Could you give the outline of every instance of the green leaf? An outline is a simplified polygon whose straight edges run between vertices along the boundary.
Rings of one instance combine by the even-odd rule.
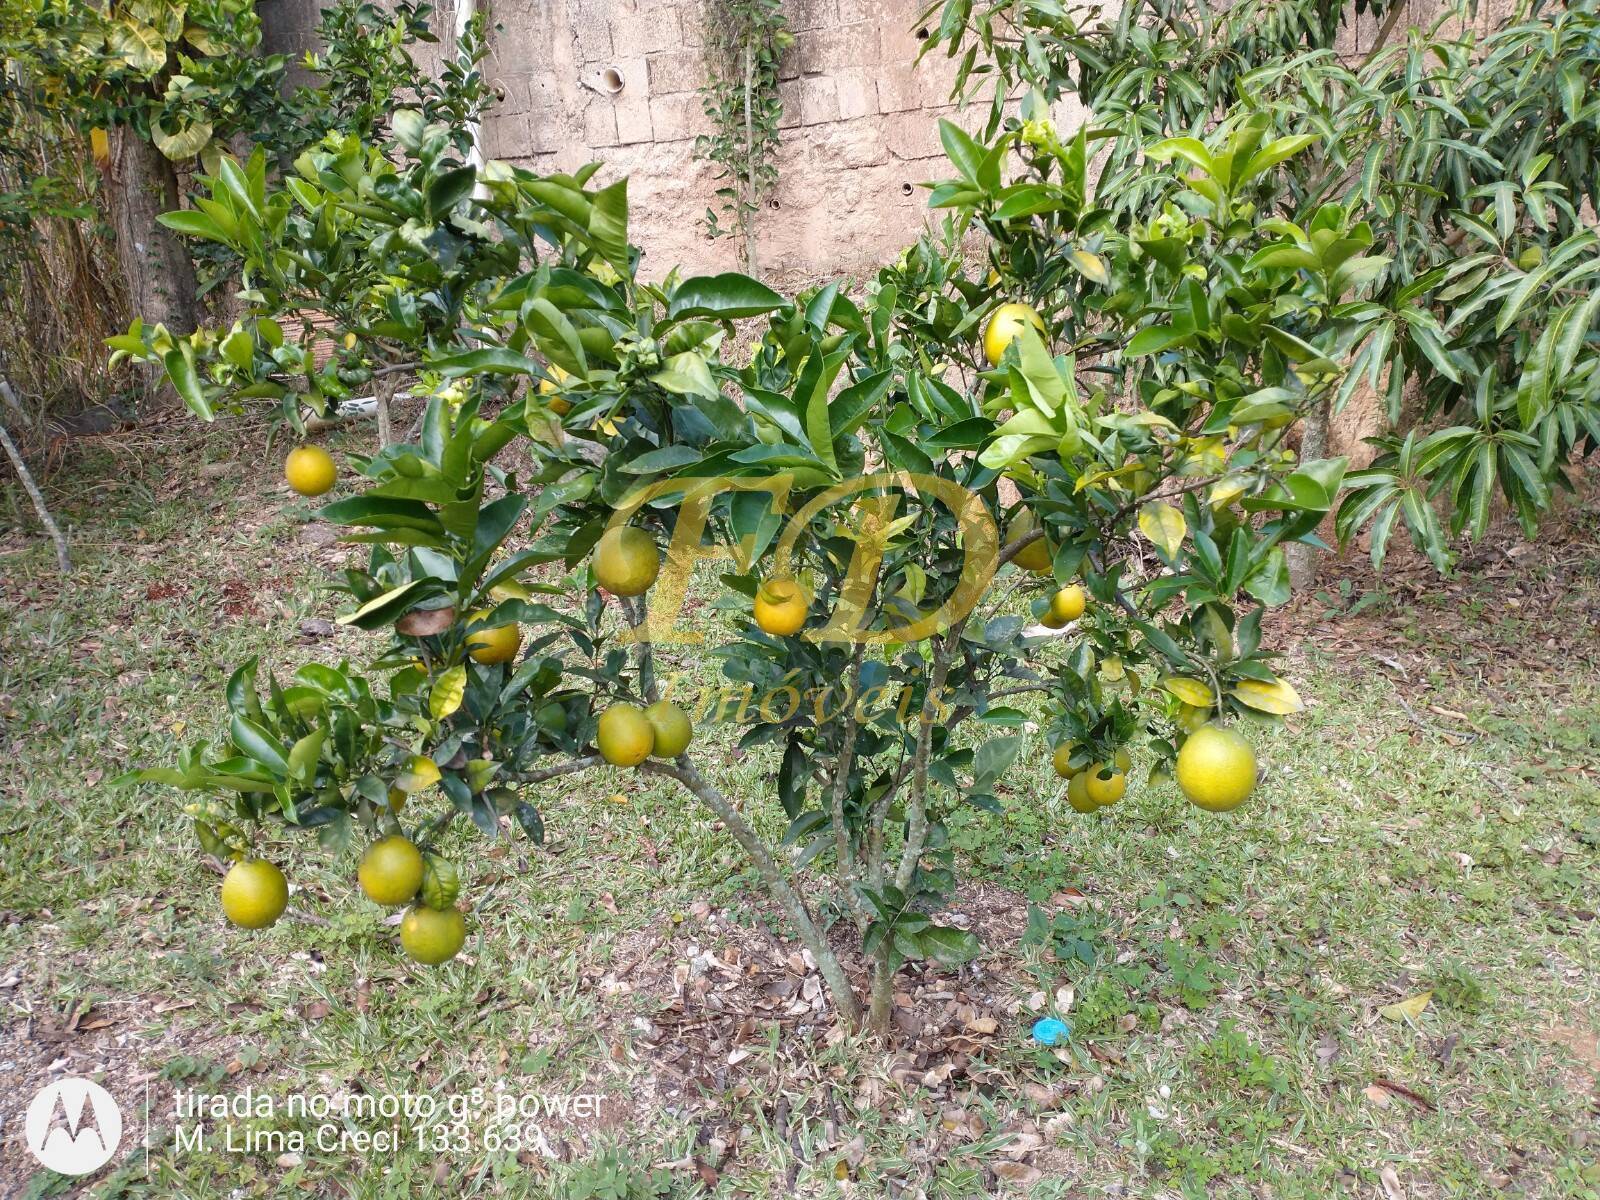
[[[668,472],[703,461],[701,452],[690,446],[679,443],[645,453],[627,463],[621,468],[627,474],[644,475]]]
[[[298,740],[290,750],[287,758],[288,774],[292,780],[303,783],[311,781],[314,776],[315,767],[328,730],[319,727]]]
[[[132,17],[122,17],[111,24],[105,35],[107,49],[131,69],[143,76],[152,76],[166,65],[168,54],[167,43],[158,30]]]
[[[184,341],[163,356],[163,362],[169,379],[180,397],[191,411],[206,421],[214,420],[214,412],[204,393],[193,359],[193,351],[188,342]]]
[[[159,121],[151,124],[151,140],[158,150],[170,161],[183,161],[194,157],[212,142],[214,127],[209,121],[194,121],[170,133]]]
[[[947,155],[957,170],[968,183],[979,185],[979,175],[985,156],[984,149],[978,145],[970,135],[949,120],[941,118],[938,123],[940,138]]]
[[[1104,260],[1097,255],[1081,248],[1074,248],[1069,252],[1068,259],[1072,266],[1087,279],[1102,286],[1109,286],[1111,281],[1109,270]]]
[[[1130,339],[1124,351],[1125,357],[1135,357],[1162,352],[1187,340],[1192,335],[1168,325],[1144,327]]]
[[[725,273],[720,275],[692,277],[681,282],[673,292],[669,305],[669,317],[675,321],[695,317],[708,317],[725,320],[752,317],[772,312],[787,306],[784,298],[765,284],[740,273]]]
[[[662,370],[651,376],[651,381],[666,390],[681,395],[696,395],[716,400],[721,394],[716,385],[704,356],[694,351],[685,351],[667,359]]]
[[[630,253],[628,243],[628,217],[627,178],[624,177],[591,197],[592,208],[588,230],[593,243],[617,270],[625,275],[631,272]]]
[[[279,776],[288,774],[287,752],[281,743],[261,726],[242,714],[233,714],[230,723],[230,735],[234,744],[240,752],[267,767]]]
[[[521,375],[536,376],[541,373],[538,364],[525,356],[503,347],[487,347],[430,360],[429,365],[448,378],[485,374],[494,375]]]

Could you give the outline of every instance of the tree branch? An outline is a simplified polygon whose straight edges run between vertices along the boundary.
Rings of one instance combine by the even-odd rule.
[[[38,518],[54,545],[60,570],[64,574],[71,573],[72,567],[67,542],[47,506],[42,493],[28,469],[19,449],[12,439],[4,425],[0,423],[0,442],[32,503]],[[8,382],[0,378],[0,393],[9,408],[20,409]]]
[[[521,783],[537,783],[581,772],[588,769],[602,765],[604,761],[600,755],[591,755],[523,773],[518,778]]]
[[[752,826],[723,793],[702,776],[686,753],[672,763],[648,759],[637,767],[642,773],[674,779],[692,793],[723,822],[735,840],[744,850],[771,893],[794,925],[802,942],[811,952],[840,1013],[850,1024],[859,1026],[862,1016],[860,1004],[846,974],[804,901],[782,873],[775,858]]]

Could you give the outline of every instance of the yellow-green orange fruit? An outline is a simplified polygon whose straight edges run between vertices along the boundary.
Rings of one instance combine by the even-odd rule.
[[[358,881],[365,894],[376,903],[393,906],[406,903],[415,896],[422,883],[424,868],[423,858],[415,845],[399,834],[386,837],[368,847],[358,868]]]
[[[1062,588],[1055,592],[1050,601],[1050,613],[1062,626],[1082,616],[1086,606],[1086,594],[1080,585],[1073,584]]]
[[[1089,798],[1097,805],[1102,807],[1114,804],[1121,799],[1125,791],[1126,779],[1122,773],[1114,771],[1108,776],[1102,776],[1102,772],[1108,769],[1102,764],[1095,764],[1086,771],[1085,789]]]
[[[753,618],[762,630],[774,636],[787,636],[795,634],[804,626],[809,608],[805,593],[798,584],[792,580],[781,579],[764,582],[758,591],[753,606]]]
[[[689,716],[682,708],[666,700],[660,700],[650,705],[645,711],[645,715],[653,730],[654,738],[652,753],[657,757],[671,759],[683,754],[692,740],[693,726]]]
[[[337,468],[331,456],[319,446],[305,445],[296,448],[288,454],[285,464],[285,478],[293,490],[301,495],[309,497],[319,496],[331,490],[336,482]]]
[[[1058,776],[1062,778],[1070,779],[1074,773],[1070,765],[1070,760],[1075,748],[1074,743],[1067,741],[1062,741],[1055,747],[1052,760],[1054,769]]]
[[[1209,723],[1194,731],[1184,743],[1177,756],[1176,769],[1177,782],[1186,797],[1197,806],[1212,812],[1225,812],[1236,808],[1252,793],[1257,780],[1257,764],[1253,750],[1241,735],[1214,723]]]
[[[1088,772],[1084,771],[1073,775],[1069,781],[1066,794],[1069,805],[1076,811],[1080,813],[1089,813],[1095,811],[1098,806],[1088,795],[1086,787]]]
[[[442,910],[418,905],[407,912],[400,925],[400,941],[406,955],[422,965],[438,965],[452,959],[463,946],[466,934],[465,918],[457,908],[451,906]]]
[[[1053,566],[1054,550],[1050,545],[1047,537],[1041,537],[1031,542],[1016,554],[1012,560],[1018,567],[1036,574],[1045,574],[1051,572]],[[1024,510],[1011,523],[1006,542],[1015,542],[1033,532],[1038,527],[1031,511]]]
[[[221,888],[221,903],[224,914],[231,923],[246,929],[258,929],[270,926],[281,916],[287,906],[288,890],[285,875],[274,865],[261,859],[245,859],[235,863],[225,875]]]
[[[661,556],[652,538],[644,531],[631,526],[616,526],[607,530],[597,544],[594,556],[594,570],[597,581],[602,588],[618,597],[632,597],[644,594],[659,576]]]
[[[992,367],[998,365],[1011,343],[1018,335],[1024,326],[1031,323],[1043,338],[1047,333],[1045,323],[1037,311],[1027,305],[1019,303],[1009,303],[996,307],[985,328],[983,337],[985,356]]]
[[[467,639],[467,648],[471,658],[476,662],[485,665],[493,665],[508,662],[515,658],[520,646],[520,628],[513,622],[505,625],[482,628],[471,633]],[[475,623],[488,617],[489,613],[485,611],[473,614],[470,620]]]
[[[629,767],[636,766],[651,754],[655,741],[654,728],[643,710],[630,703],[617,703],[605,710],[598,722],[597,744],[603,758],[612,765]]]

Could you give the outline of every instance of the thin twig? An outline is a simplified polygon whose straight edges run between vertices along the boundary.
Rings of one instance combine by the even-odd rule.
[[[45,503],[43,495],[28,469],[20,451],[10,436],[4,425],[0,423],[0,440],[24,489],[28,494],[40,521],[54,545],[60,570],[64,574],[71,573],[72,565],[66,540]],[[0,380],[0,387],[9,393],[9,386]]]

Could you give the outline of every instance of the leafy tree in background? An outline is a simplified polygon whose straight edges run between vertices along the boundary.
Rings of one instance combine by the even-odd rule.
[[[1450,8],[1431,30],[1411,29],[1391,40],[1405,6],[1371,5],[1383,22],[1377,50],[1352,67],[1333,48],[1341,26],[1364,9],[1314,0],[1213,6],[1204,0],[1133,0],[1112,20],[1098,6],[1066,7],[1041,0],[944,0],[928,12],[936,32],[924,47],[959,59],[957,94],[970,101],[988,92],[990,131],[1018,125],[1001,100],[1018,98],[1026,118],[1069,96],[1093,113],[1096,159],[1107,222],[1121,229],[1167,203],[1184,182],[1147,171],[1141,163],[1151,146],[1173,138],[1195,139],[1244,119],[1266,121],[1269,137],[1299,139],[1305,147],[1258,193],[1260,212],[1304,228],[1322,206],[1336,202],[1370,225],[1384,258],[1369,265],[1371,297],[1336,315],[1356,318],[1365,332],[1350,373],[1304,426],[1303,453],[1322,454],[1329,417],[1363,391],[1380,395],[1386,424],[1372,468],[1351,473],[1337,523],[1342,539],[1369,529],[1373,561],[1380,562],[1399,521],[1440,570],[1453,561],[1446,535],[1485,532],[1495,496],[1503,497],[1531,536],[1557,489],[1569,487],[1568,464],[1600,443],[1599,241],[1592,226],[1600,176],[1596,155],[1600,20],[1595,3],[1525,4],[1488,36],[1447,31],[1466,20]],[[1270,261],[1310,272],[1313,261],[1289,246],[1266,252]],[[1205,343],[1177,314],[1173,351]],[[1206,158],[1193,139],[1180,152],[1202,169]]]
[[[241,260],[220,246],[184,242],[161,217],[179,207],[181,170],[218,170],[228,150],[253,143],[264,148],[263,169],[273,176],[330,131],[387,138],[390,115],[405,104],[448,122],[460,140],[490,99],[478,66],[485,51],[482,20],[474,24],[437,76],[420,69],[411,51],[432,40],[433,6],[406,0],[386,8],[363,0],[337,0],[324,10],[315,36],[322,49],[305,60],[312,82],[287,89],[284,56],[260,54],[261,24],[253,0],[120,0],[92,5],[66,0],[0,0],[0,53],[7,61],[3,92],[17,154],[0,145],[0,158],[27,154],[27,185],[0,188],[0,222],[19,238],[35,238],[34,221],[51,215],[91,221],[97,214],[96,191],[103,193],[131,305],[145,319],[185,333],[201,324],[200,296],[237,275]],[[104,168],[100,189],[85,171],[91,142]],[[34,246],[14,261],[25,269],[50,250]],[[47,157],[31,151],[46,141],[56,149]],[[51,227],[56,238],[76,232]]]

